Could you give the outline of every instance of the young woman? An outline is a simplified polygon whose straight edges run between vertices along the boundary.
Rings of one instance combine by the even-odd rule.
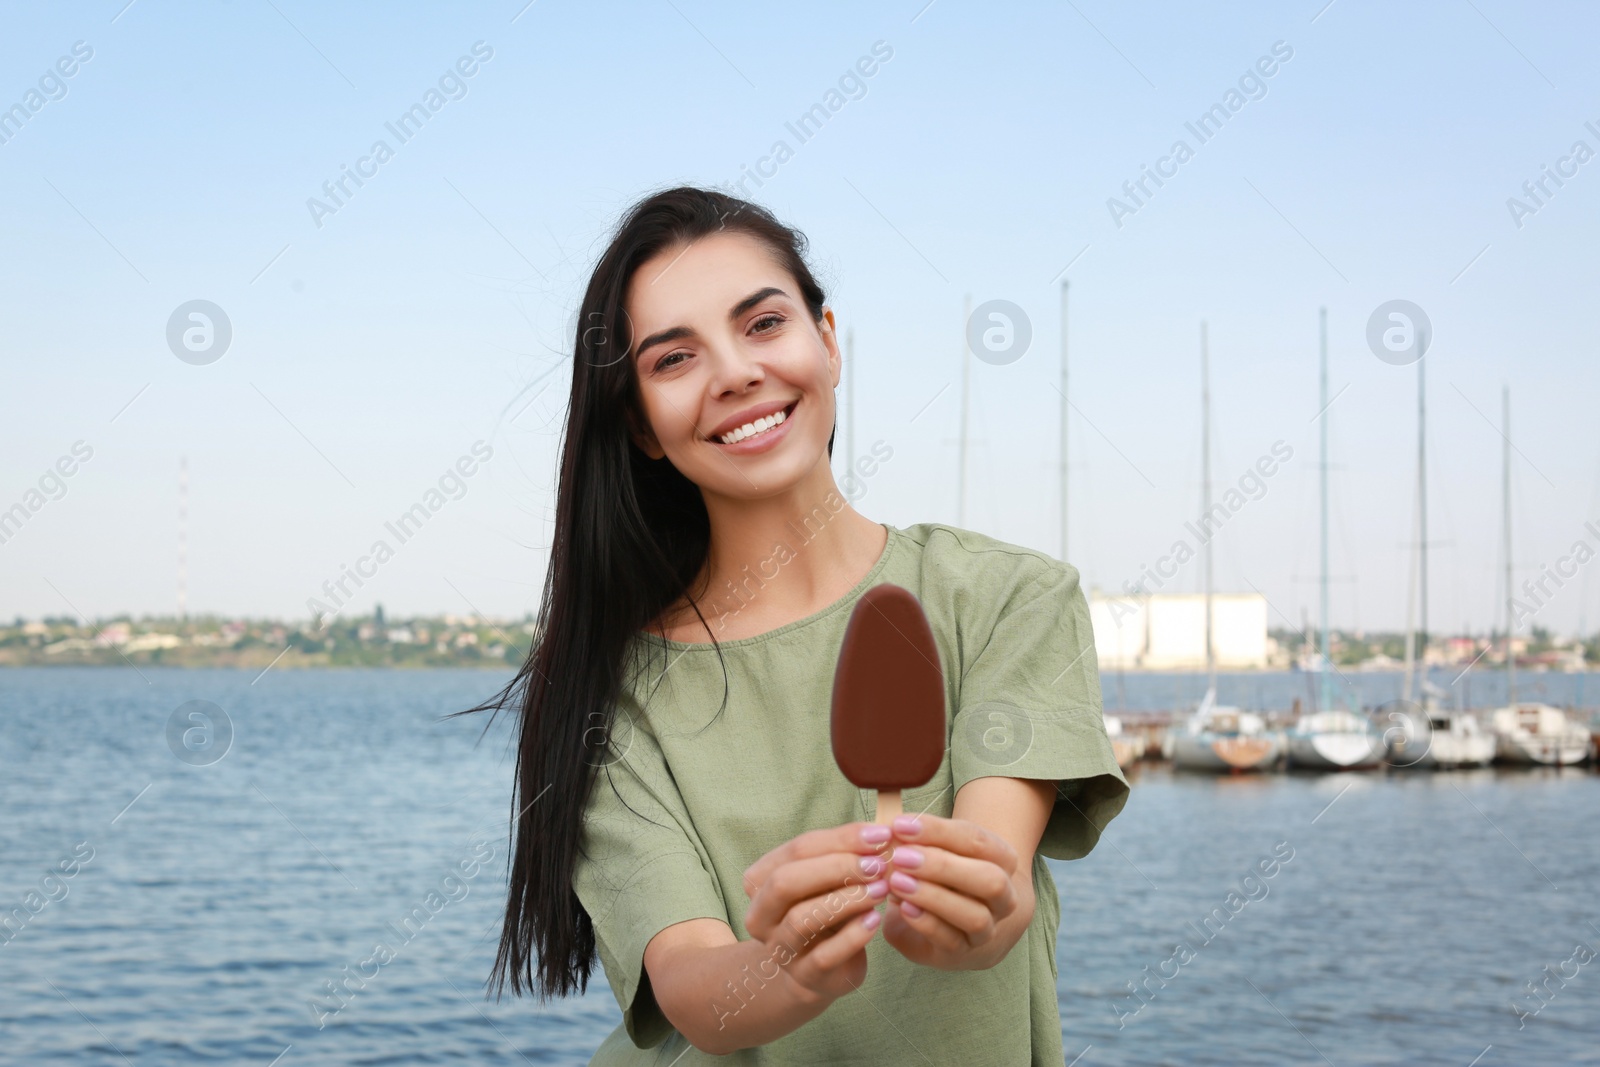
[[[518,678],[484,708],[514,707],[520,714],[510,891],[492,982],[550,997],[585,989],[597,951],[624,1017],[592,1064],[764,1064],[1062,1064],[1056,985],[1059,900],[1045,859],[1085,856],[1128,794],[1104,730],[1089,611],[1074,568],[1039,553],[934,523],[898,529],[866,519],[841,494],[830,465],[841,363],[834,315],[804,259],[805,238],[754,204],[688,186],[649,196],[629,210],[595,269],[582,302],[540,633]],[[830,687],[845,625],[859,596],[886,581],[919,597],[941,649],[950,746],[935,778],[903,795],[906,816],[874,826],[874,795],[849,784],[831,758]]]

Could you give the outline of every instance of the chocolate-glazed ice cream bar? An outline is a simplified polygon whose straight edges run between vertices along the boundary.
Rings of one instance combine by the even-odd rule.
[[[845,777],[857,787],[878,791],[876,822],[886,824],[902,811],[900,791],[927,783],[939,769],[946,743],[944,686],[938,648],[920,603],[908,590],[892,584],[882,584],[866,591],[853,610],[840,652],[832,693],[831,736],[834,759]]]

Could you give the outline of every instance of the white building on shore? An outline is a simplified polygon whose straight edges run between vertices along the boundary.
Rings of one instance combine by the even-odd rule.
[[[1140,596],[1105,596],[1094,590],[1088,599],[1098,661],[1102,669],[1197,671],[1206,668],[1205,597],[1201,594],[1151,594]],[[1219,670],[1265,669],[1276,651],[1276,643],[1267,635],[1268,607],[1264,597],[1255,593],[1213,595],[1212,639]]]

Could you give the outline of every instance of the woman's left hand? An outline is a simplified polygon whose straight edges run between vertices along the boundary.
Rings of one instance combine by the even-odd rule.
[[[1018,853],[1004,838],[976,822],[922,814],[898,816],[893,822],[890,897],[883,926],[884,938],[912,962],[947,970],[983,969],[1003,959],[1021,932],[998,940],[999,924],[1024,904],[1032,908],[1031,890],[1026,901],[1021,900],[1013,879],[1018,867]]]

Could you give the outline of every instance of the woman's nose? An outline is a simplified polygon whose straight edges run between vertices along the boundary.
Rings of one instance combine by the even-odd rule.
[[[714,344],[711,350],[713,369],[711,387],[714,395],[724,395],[746,391],[760,385],[765,379],[765,368],[754,354],[736,343]]]

